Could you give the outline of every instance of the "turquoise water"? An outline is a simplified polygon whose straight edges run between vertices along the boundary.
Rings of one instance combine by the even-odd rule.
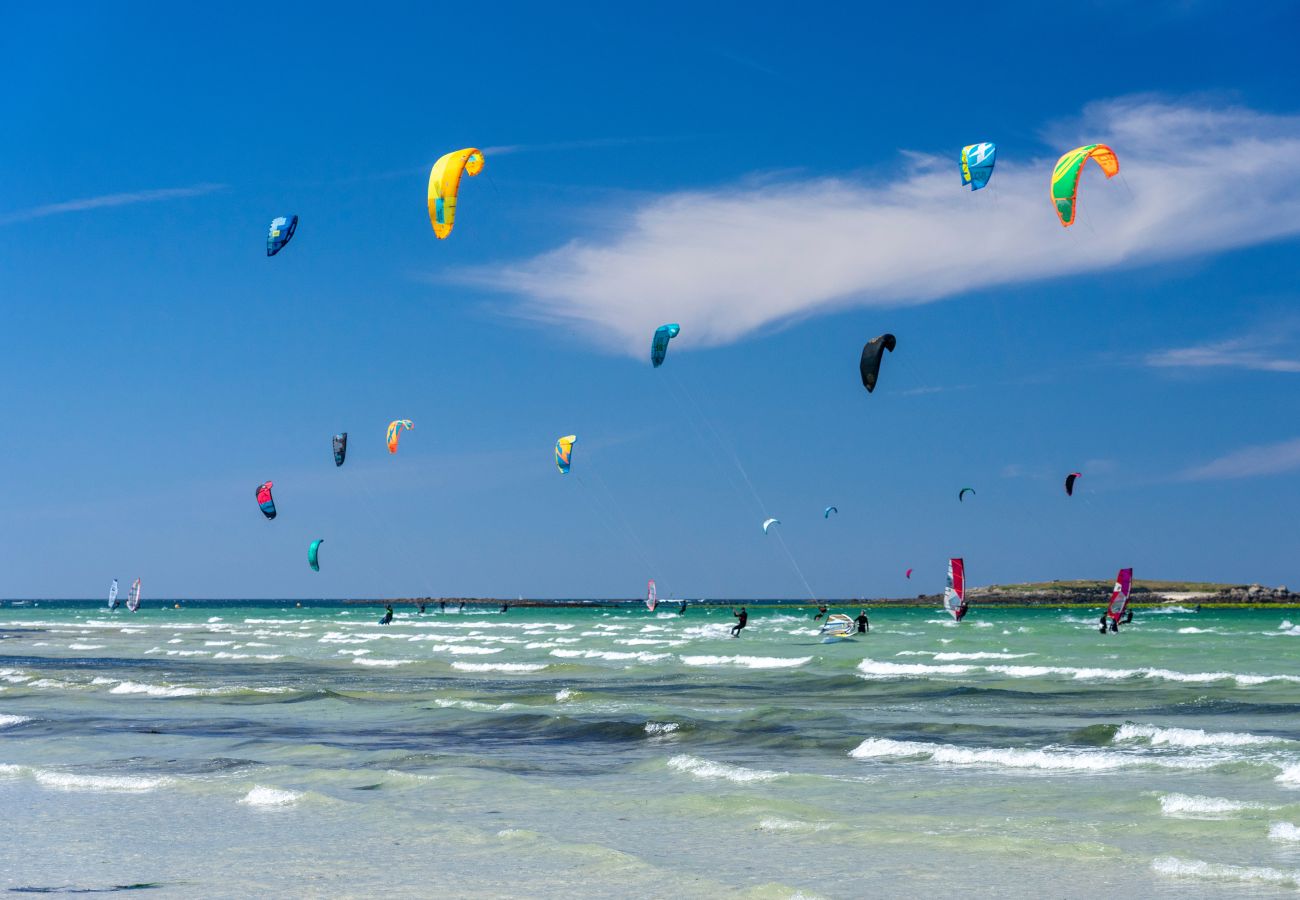
[[[1290,611],[1147,611],[1117,636],[1096,633],[1097,611],[975,610],[960,626],[923,609],[876,610],[867,637],[822,645],[808,610],[752,608],[749,630],[731,640],[729,610],[513,609],[507,613],[399,612],[393,626],[379,627],[376,608],[229,603],[111,614],[84,604],[0,607],[0,806],[8,819],[0,866],[6,888],[103,890],[144,883],[153,895],[220,897],[257,895],[793,897],[1042,896],[1292,896],[1300,887],[1300,649],[1300,615]]]

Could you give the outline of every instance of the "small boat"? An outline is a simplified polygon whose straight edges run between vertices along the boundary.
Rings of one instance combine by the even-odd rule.
[[[819,632],[823,643],[831,643],[846,640],[852,640],[856,632],[856,626],[852,618],[845,614],[830,614]]]

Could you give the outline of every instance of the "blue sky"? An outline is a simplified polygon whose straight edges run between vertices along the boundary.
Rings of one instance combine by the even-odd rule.
[[[635,596],[652,575],[666,594],[791,597],[816,596],[897,596],[937,590],[949,555],[965,556],[971,583],[1110,576],[1126,564],[1140,577],[1300,583],[1294,511],[1300,506],[1300,313],[1297,309],[1297,10],[1287,3],[1093,4],[1049,10],[1041,4],[1001,5],[972,25],[940,7],[796,14],[774,5],[395,7],[246,6],[215,15],[170,4],[7,8],[0,31],[0,115],[0,325],[6,337],[0,395],[5,480],[0,502],[0,596],[97,596],[112,578],[143,577],[150,597]],[[1052,161],[1068,148],[1106,140],[1121,157],[1121,178],[1085,173],[1077,226],[1061,229],[1046,194]],[[453,236],[435,240],[424,208],[428,167],[440,154],[467,145],[486,149],[484,174],[464,183]],[[985,192],[962,192],[954,157],[963,143],[997,141],[1000,167]],[[862,342],[888,330],[899,338],[872,396],[855,371]],[[286,212],[302,217],[295,241],[273,260],[263,254],[267,221]],[[648,366],[649,331],[662,320],[683,324],[663,370]],[[560,478],[550,458],[556,436],[578,433],[573,474]],[[272,478],[281,516],[263,521],[252,494]],[[388,420],[415,420],[393,458],[382,443]],[[350,432],[349,463],[334,469],[329,436]],[[304,560],[310,539],[324,537],[319,575]],[[759,529],[767,514],[781,518],[781,543]],[[1071,470],[1085,472],[1072,500],[1060,485]]]

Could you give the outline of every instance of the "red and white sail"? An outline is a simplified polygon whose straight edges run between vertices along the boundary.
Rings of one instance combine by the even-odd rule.
[[[1119,570],[1109,603],[1106,614],[1117,623],[1125,613],[1129,600],[1132,581],[1132,567]]]
[[[126,605],[131,612],[135,612],[139,607],[140,603],[141,585],[141,579],[136,577],[130,588]]]
[[[943,606],[956,620],[960,620],[965,602],[965,582],[964,563],[962,558],[951,558],[948,565],[947,582],[943,597]]]
[[[649,611],[653,612],[656,608],[658,600],[655,582],[652,578],[648,583],[646,601],[646,605]]]

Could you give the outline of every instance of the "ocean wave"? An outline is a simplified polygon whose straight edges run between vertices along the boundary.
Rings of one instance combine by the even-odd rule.
[[[372,667],[395,667],[416,662],[416,660],[402,659],[382,659],[376,658],[354,657],[352,661],[355,664]]]
[[[1262,804],[1211,797],[1173,793],[1164,795],[1159,798],[1162,815],[1174,817],[1185,816],[1221,816],[1249,810],[1269,809]]]
[[[562,688],[555,693],[555,700],[558,702],[565,702],[574,699],[578,692],[576,692],[568,688]]]
[[[1126,723],[1120,727],[1113,737],[1113,742],[1136,741],[1145,741],[1154,746],[1169,746],[1190,748],[1201,747],[1237,747],[1277,743],[1280,739],[1240,732],[1207,732],[1203,730],[1173,727],[1167,728],[1150,725]]]
[[[518,708],[520,704],[512,703],[490,704],[476,701],[461,699],[436,699],[435,704],[442,708],[456,708],[479,712],[499,712]]]
[[[469,646],[464,646],[457,644],[436,644],[431,649],[436,652],[446,652],[456,655],[488,655],[502,652],[504,648],[496,648]]]
[[[68,645],[68,649],[82,651],[104,649],[107,645],[100,645],[77,643],[72,643]]]
[[[860,677],[877,678],[936,675],[957,675],[981,672],[1004,675],[1014,678],[1034,678],[1054,675],[1070,677],[1076,680],[1121,680],[1137,678],[1146,678],[1187,683],[1210,683],[1218,681],[1233,681],[1242,686],[1254,686],[1276,681],[1300,684],[1300,676],[1288,675],[1262,675],[1228,672],[1190,673],[1150,667],[1126,669],[1091,667],[1016,665],[979,665],[902,663],[864,659],[858,666]]]
[[[786,658],[775,657],[731,656],[701,656],[682,656],[681,660],[684,664],[692,666],[737,666],[755,669],[792,668],[801,666],[811,661],[812,657]]]
[[[772,832],[803,832],[807,833],[825,831],[832,827],[830,823],[822,822],[808,822],[792,820],[776,817],[766,817],[759,821],[758,828],[763,831]]]
[[[296,804],[304,795],[300,792],[256,785],[249,792],[239,803],[257,807],[283,807]]]
[[[1282,842],[1300,842],[1300,827],[1288,822],[1276,822],[1271,825],[1269,831],[1268,837],[1272,840]]]
[[[986,651],[982,652],[930,651],[914,650],[898,651],[897,656],[930,656],[937,660],[949,661],[962,660],[1005,659],[1012,659],[1023,658],[1038,655],[1034,653],[1015,653]]]
[[[1200,860],[1187,860],[1174,857],[1158,857],[1151,862],[1151,869],[1158,874],[1171,877],[1213,881],[1220,881],[1300,887],[1300,873],[1264,867],[1252,867],[1213,863]]]
[[[167,697],[198,696],[217,692],[221,689],[204,690],[199,688],[147,684],[129,681],[120,681],[108,691],[113,694],[143,694],[153,697]],[[111,679],[102,680],[111,683]],[[96,678],[96,682],[102,681]]]
[[[670,722],[666,723],[650,722],[646,722],[644,726],[645,732],[651,736],[662,736],[670,734],[679,730],[680,724]]]
[[[0,774],[17,775],[29,775],[41,786],[56,790],[75,792],[110,793],[146,793],[174,784],[176,779],[167,776],[99,775],[11,766],[0,766]]]
[[[856,759],[924,759],[931,762],[955,765],[983,765],[1014,769],[1034,769],[1052,771],[1108,771],[1144,765],[1178,769],[1208,768],[1213,762],[1182,757],[1155,757],[1124,753],[1089,750],[1071,750],[1060,748],[1026,749],[1010,748],[976,748],[883,738],[867,738],[848,754]]]
[[[550,650],[550,655],[562,658],[602,659],[612,661],[621,661],[634,660],[642,662],[652,662],[668,658],[672,655],[668,653],[653,653],[645,651],[634,652],[624,651],[610,651],[563,649]]]
[[[1282,771],[1276,776],[1274,780],[1281,784],[1289,786],[1300,786],[1300,764],[1291,764],[1284,767]]]
[[[1195,614],[1195,610],[1184,606],[1174,605],[1143,609],[1142,612],[1145,615],[1162,614]]]
[[[777,779],[788,773],[784,773],[754,769],[712,761],[684,754],[670,758],[667,763],[668,768],[702,779],[722,779],[738,783],[767,782]]]
[[[0,714],[0,728],[8,728],[28,722],[33,720],[29,717],[20,715],[4,714]]]
[[[921,663],[900,663],[864,659],[858,665],[857,669],[862,675],[870,677],[897,677],[913,675],[944,674],[964,674],[974,671],[978,668],[970,665],[947,664],[937,665]]]
[[[465,672],[492,672],[515,673],[528,673],[540,671],[547,668],[547,664],[519,663],[475,663],[455,661],[450,664],[453,669]]]

